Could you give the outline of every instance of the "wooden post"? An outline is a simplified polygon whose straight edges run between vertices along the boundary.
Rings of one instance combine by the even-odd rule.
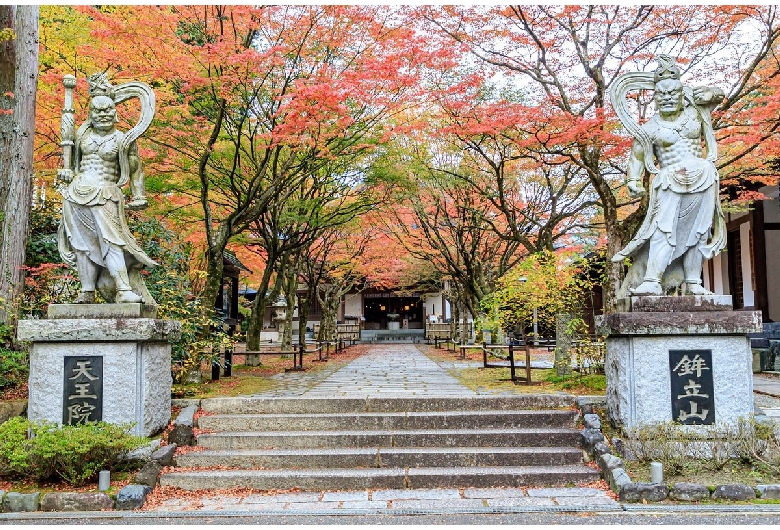
[[[514,350],[514,346],[510,343],[508,354],[510,365],[510,378],[513,383],[516,379],[515,369]]]

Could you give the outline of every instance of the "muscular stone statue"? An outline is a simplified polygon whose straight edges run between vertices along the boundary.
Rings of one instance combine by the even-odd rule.
[[[618,294],[623,297],[630,295],[662,295],[683,286],[689,295],[712,294],[702,286],[701,276],[704,259],[710,259],[725,247],[725,221],[719,198],[719,177],[714,164],[717,152],[710,116],[711,109],[723,99],[723,91],[712,87],[689,88],[681,83],[679,69],[671,57],[663,55],[658,57],[659,66],[653,74],[631,73],[620,76],[614,84],[610,93],[613,106],[624,125],[635,137],[627,167],[627,188],[631,196],[641,196],[647,193],[642,183],[645,170],[653,174],[646,217],[633,239],[611,259],[616,263],[631,257],[633,262]],[[625,94],[631,89],[654,89],[656,114],[641,127],[631,119],[626,106]]]
[[[66,97],[62,128],[65,167],[57,175],[69,184],[63,195],[63,211],[58,237],[59,251],[66,264],[77,269],[82,287],[78,303],[94,303],[96,288],[108,303],[138,303],[155,304],[144,283],[140,271],[157,264],[142,251],[129,230],[125,214],[125,200],[121,187],[129,182],[133,197],[126,207],[133,209],[145,208],[147,204],[144,194],[144,177],[135,141],[148,127],[154,113],[154,93],[144,83],[129,83],[115,87],[109,84],[103,73],[88,77],[91,100],[88,119],[77,131],[73,130],[72,90],[75,86],[75,77],[65,76]],[[138,97],[141,101],[141,120],[126,134],[116,129],[117,116],[116,104],[131,97]]]

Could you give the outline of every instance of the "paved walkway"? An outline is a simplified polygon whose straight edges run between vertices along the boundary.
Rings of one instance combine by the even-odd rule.
[[[306,397],[422,396],[426,397],[476,395],[473,391],[467,388],[438,365],[424,355],[412,344],[374,345],[369,353],[357,359],[334,373],[313,388],[302,394]]]
[[[753,375],[753,383],[755,403],[768,417],[773,419],[776,424],[780,424],[780,378],[758,375]]]

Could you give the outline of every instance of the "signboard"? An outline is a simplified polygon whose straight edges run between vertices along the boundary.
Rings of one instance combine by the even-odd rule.
[[[672,420],[687,425],[707,425],[714,424],[715,418],[714,388],[712,370],[712,350],[669,350],[669,361],[671,380],[671,394]]]
[[[103,358],[99,356],[64,356],[63,414],[62,425],[73,425],[97,422],[102,420],[103,385]]]

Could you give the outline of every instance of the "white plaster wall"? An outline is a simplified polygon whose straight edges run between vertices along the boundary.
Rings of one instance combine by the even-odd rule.
[[[345,296],[344,307],[344,315],[355,316],[363,316],[363,303],[362,294],[357,293],[355,294],[348,294]]]
[[[740,225],[741,260],[743,281],[743,307],[753,307],[755,303],[755,298],[752,286],[751,254],[750,247],[750,223],[744,223]]]
[[[771,199],[763,202],[764,214],[764,221],[767,223],[775,223],[780,222],[780,201],[778,198],[778,186],[769,186],[758,189]]]
[[[425,303],[424,305],[426,318],[431,316],[429,315],[437,315],[440,322],[444,318],[443,315],[442,299],[441,292],[424,293]]]
[[[780,276],[775,272],[780,262],[780,231],[765,231],[766,249],[767,289],[768,311],[768,317],[774,321],[780,321]]]
[[[710,289],[716,294],[728,294],[728,284],[727,277],[728,271],[726,270],[727,266],[726,254],[722,252],[714,257],[712,260],[712,264],[714,272],[713,276],[714,282]],[[706,275],[707,279],[708,279],[709,275]],[[725,277],[727,281],[723,281]]]
[[[746,218],[748,214],[748,212],[739,212],[735,213],[728,213],[727,216],[727,220],[729,221],[733,221],[742,218]]]

